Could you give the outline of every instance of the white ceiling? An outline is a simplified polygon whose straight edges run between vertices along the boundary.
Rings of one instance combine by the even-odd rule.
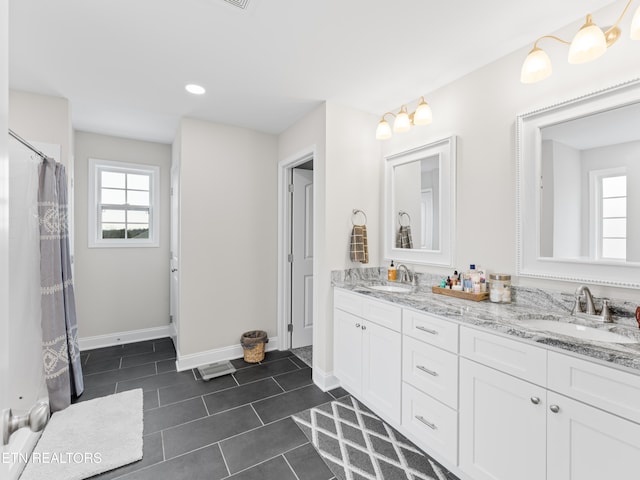
[[[187,116],[249,128],[269,133],[280,133],[323,101],[332,101],[379,115],[414,99],[530,43],[536,38],[573,22],[578,29],[586,13],[613,2],[607,0],[252,0],[246,12],[219,0],[10,0],[10,85],[12,89],[65,97],[71,101],[74,129],[169,143],[175,134],[180,116]],[[183,91],[185,83],[202,84],[208,92],[199,98]]]

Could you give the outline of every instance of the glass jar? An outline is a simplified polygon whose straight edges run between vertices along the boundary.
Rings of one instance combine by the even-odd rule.
[[[511,303],[511,275],[505,274],[498,274],[492,273],[490,276],[490,285],[489,289],[490,293],[490,301],[496,303]]]

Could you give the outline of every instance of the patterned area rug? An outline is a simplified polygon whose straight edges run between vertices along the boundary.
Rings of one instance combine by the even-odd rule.
[[[352,397],[348,396],[305,411],[292,417],[318,451],[337,478],[341,480],[459,480],[453,475],[424,453],[405,437],[380,419],[362,404]]]

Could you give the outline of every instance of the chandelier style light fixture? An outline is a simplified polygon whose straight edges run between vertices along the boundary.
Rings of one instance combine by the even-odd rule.
[[[564,44],[569,45],[568,62],[572,64],[586,63],[596,59],[605,53],[607,48],[613,45],[621,35],[619,25],[634,0],[629,0],[615,24],[603,30],[594,23],[591,14],[587,14],[585,23],[576,34],[571,43],[553,35],[546,35],[537,39],[525,60],[521,72],[521,83],[534,83],[545,79],[552,74],[552,66],[549,56],[537,45],[542,39],[552,39]],[[632,20],[630,30],[630,38],[634,40],[640,40],[640,6],[636,11]]]
[[[388,112],[383,115],[376,129],[376,139],[381,140],[385,140],[392,137],[392,130],[390,125],[384,117],[391,114],[395,118],[393,126],[393,132],[404,132],[409,131],[412,125],[428,125],[432,123],[432,109],[422,96],[415,112],[409,114],[405,105],[401,106],[400,111],[396,114]]]

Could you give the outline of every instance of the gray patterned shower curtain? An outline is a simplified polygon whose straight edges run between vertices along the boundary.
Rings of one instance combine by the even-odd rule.
[[[62,410],[70,405],[72,395],[80,395],[84,390],[78,342],[74,291],[71,270],[69,242],[67,190],[67,183],[65,167],[48,157],[41,163],[39,173],[38,208],[40,235],[40,254],[42,324],[43,340],[42,345],[44,372],[49,396],[51,412]]]

